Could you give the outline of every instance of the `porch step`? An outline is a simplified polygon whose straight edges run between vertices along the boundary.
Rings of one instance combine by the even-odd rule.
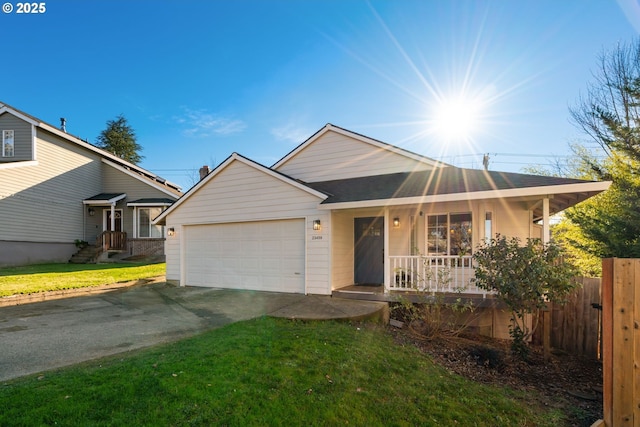
[[[424,303],[436,297],[429,293],[424,293],[408,291],[392,291],[384,294],[383,289],[377,292],[358,286],[348,286],[348,287],[337,289],[332,291],[332,296],[337,298],[376,301],[394,302],[405,301],[415,303]],[[470,302],[476,307],[506,308],[505,304],[493,295],[449,293],[446,292],[437,294],[438,301],[447,304],[457,304],[461,302],[465,303]]]
[[[97,259],[101,252],[101,248],[96,246],[90,245],[81,249],[73,255],[69,261],[69,263],[82,264],[96,263]]]

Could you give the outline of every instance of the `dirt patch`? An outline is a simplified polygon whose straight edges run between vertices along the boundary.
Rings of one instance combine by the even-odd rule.
[[[589,426],[597,420],[602,418],[602,365],[600,361],[590,358],[572,355],[561,351],[553,351],[550,362],[544,362],[541,347],[531,347],[530,359],[526,362],[511,356],[509,341],[493,339],[476,335],[469,335],[454,337],[439,337],[427,339],[405,327],[400,329],[389,325],[388,329],[396,341],[405,345],[410,344],[432,357],[435,362],[450,371],[477,382],[508,387],[517,390],[538,392],[528,396],[528,400],[535,396],[538,404],[543,407],[556,408],[566,414],[569,421],[566,426]]]

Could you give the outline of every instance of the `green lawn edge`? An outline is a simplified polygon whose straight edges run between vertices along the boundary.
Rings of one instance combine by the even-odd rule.
[[[478,384],[448,372],[412,347],[397,345],[382,326],[333,322],[304,322],[265,317],[233,324],[177,342],[88,362],[71,367],[6,382],[0,385],[0,425],[218,425],[241,426],[264,425],[326,425],[409,426],[413,425],[510,426],[557,426],[563,424],[562,415],[552,410],[536,407],[525,394],[508,389]]]
[[[44,264],[15,267],[8,267],[0,268],[0,297],[4,297],[22,294],[29,294],[70,289],[77,289],[126,282],[165,275],[166,269],[166,263],[146,264],[122,263],[84,264],[56,263],[58,264]]]

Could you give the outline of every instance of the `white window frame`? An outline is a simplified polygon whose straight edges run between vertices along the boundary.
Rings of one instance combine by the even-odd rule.
[[[492,237],[493,239],[493,220],[494,214],[493,216],[493,211],[485,211],[484,232],[484,240],[486,244],[490,244]]]
[[[159,206],[138,206],[135,213],[136,231],[137,238],[145,239],[158,238],[165,238],[165,226],[152,225],[152,221],[155,216],[149,215],[149,228],[147,229],[149,236],[142,236],[141,233],[142,228],[140,222],[141,214],[142,210],[148,210],[157,209],[161,212],[157,214],[159,215],[163,210],[163,208]],[[159,227],[160,232],[160,236],[152,236],[152,229],[155,227]]]
[[[451,215],[470,215],[471,219],[471,227],[474,227],[474,216],[472,211],[466,211],[464,212],[449,212],[435,213],[426,215],[425,234],[426,232],[425,241],[425,252],[429,255],[441,255],[450,256],[452,251],[451,232]],[[439,252],[433,253],[429,251],[429,221],[430,217],[435,217],[438,216],[446,216],[446,254]],[[470,234],[471,240],[470,247],[472,253],[473,249],[473,234],[471,230]],[[466,253],[463,255],[471,255],[471,253]]]
[[[15,130],[2,130],[2,157],[15,157]],[[11,149],[9,154],[7,148],[9,145]],[[10,145],[7,144],[9,139],[10,141]]]

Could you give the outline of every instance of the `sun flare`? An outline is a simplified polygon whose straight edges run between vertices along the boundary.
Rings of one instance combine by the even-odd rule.
[[[461,97],[442,100],[435,108],[433,123],[433,131],[438,135],[448,140],[466,140],[471,139],[474,133],[478,130],[480,119],[480,107],[479,102]]]

